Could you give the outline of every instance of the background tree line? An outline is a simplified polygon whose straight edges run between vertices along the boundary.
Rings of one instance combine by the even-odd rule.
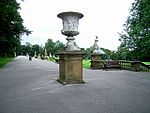
[[[62,42],[58,41],[56,41],[56,42],[51,39],[48,39],[44,46],[41,45],[41,46],[37,44],[33,45],[31,43],[27,42],[26,43],[25,45],[21,45],[19,51],[19,53],[17,54],[21,55],[25,55],[30,54],[31,56],[35,56],[35,52],[37,56],[38,55],[40,54],[41,56],[45,56],[45,51],[46,49],[46,53],[49,57],[51,54],[51,57],[54,57],[58,51],[59,51],[65,47],[65,46]]]
[[[125,23],[123,31],[120,33],[120,37],[121,45],[119,46],[117,51],[112,51],[104,48],[100,48],[107,54],[103,55],[103,59],[122,60],[133,60],[150,61],[150,0],[135,0],[132,4],[130,11],[130,14]],[[52,39],[48,39],[44,46],[44,47],[37,45],[39,44],[31,45],[30,43],[26,43],[26,45],[21,45],[20,41],[23,34],[29,35],[32,32],[27,29],[27,28],[23,26],[23,20],[20,15],[18,11],[19,9],[20,11],[19,3],[16,2],[16,0],[1,0],[0,3],[0,56],[13,56],[15,51],[18,55],[20,54],[27,55],[25,54],[29,53],[33,56],[35,51],[39,54],[43,54],[44,56],[44,49],[46,49],[49,56],[50,53],[53,57],[56,53],[56,52],[63,48],[64,48],[64,44],[59,41],[54,42]],[[83,49],[81,50],[85,50],[87,54],[86,54],[85,58],[90,58],[90,56],[92,52],[92,47],[88,47],[90,48]]]
[[[20,37],[24,34],[28,35],[32,32],[27,29],[27,28],[23,26],[23,19],[22,19],[18,10],[20,10],[19,2],[18,4],[16,1],[17,0],[0,0],[0,55],[1,57],[6,56],[13,56],[15,51],[17,51],[19,49],[20,43]]]
[[[146,61],[150,61],[150,0],[135,0],[132,4],[132,6],[130,10],[130,15],[127,19],[126,23],[124,25],[124,29],[122,33],[120,33],[120,38],[121,44],[118,50],[120,52],[124,51],[126,56],[126,59],[131,60],[137,60]]]

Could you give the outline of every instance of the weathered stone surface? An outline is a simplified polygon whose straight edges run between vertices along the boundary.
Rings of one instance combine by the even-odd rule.
[[[79,20],[79,19],[83,17],[83,14],[76,12],[63,12],[57,15],[57,17],[61,18],[63,21],[63,27],[62,31],[61,31],[63,35],[70,36],[75,36],[79,34],[78,30]]]
[[[70,12],[63,12],[58,14],[57,17],[62,19],[63,27],[63,29],[61,31],[62,34],[68,37],[66,38],[67,42],[65,50],[68,51],[76,51],[81,49],[76,45],[74,40],[76,39],[73,37],[79,34],[78,30],[79,20],[80,19],[83,17],[83,14],[76,12],[68,11]]]
[[[91,60],[93,61],[102,60],[101,55],[102,54],[96,53],[92,53],[91,56]]]
[[[105,54],[103,50],[99,48],[101,47],[98,46],[98,39],[97,35],[93,46],[93,49],[94,47],[93,53],[100,54]]]
[[[102,60],[101,55],[102,54],[94,53],[91,55],[91,66],[89,66],[93,69],[102,69],[103,67],[103,63],[99,60]]]
[[[131,70],[134,71],[139,71],[140,69],[140,65],[138,61],[135,61],[131,62]]]
[[[63,84],[69,84],[84,83],[83,79],[82,75],[83,77],[83,71],[82,64],[83,56],[86,54],[83,52],[60,52],[58,53],[59,57],[59,77],[58,81]]]

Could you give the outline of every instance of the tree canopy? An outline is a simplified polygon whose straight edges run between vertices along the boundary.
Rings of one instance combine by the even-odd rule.
[[[122,33],[120,35],[121,47],[125,48],[128,52],[128,55],[129,53],[132,60],[150,61],[150,0],[135,0],[133,4],[132,2],[132,6],[130,10],[130,15],[127,20],[125,24],[124,25],[124,29]]]
[[[32,56],[34,56],[35,54],[36,51],[36,55],[37,57],[39,54],[43,54],[44,50],[43,47],[38,45],[39,44],[32,45],[32,44],[28,42],[27,41],[25,45],[20,45],[19,49],[19,53],[17,54],[21,55],[25,55],[30,54]]]
[[[66,46],[61,42],[57,40],[55,43],[52,39],[48,39],[46,43],[45,44],[45,48],[49,54],[50,52],[52,56],[56,54],[55,53],[64,48]]]
[[[25,27],[24,27],[23,23],[23,19],[22,19],[18,10],[20,9],[19,5],[20,4],[15,1],[17,0],[0,0],[0,56],[12,56],[14,53],[18,48],[20,44],[20,36],[24,34],[30,35],[28,34],[32,33]]]

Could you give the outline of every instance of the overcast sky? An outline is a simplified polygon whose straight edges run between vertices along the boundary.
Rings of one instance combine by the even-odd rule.
[[[112,50],[117,50],[117,47],[120,45],[118,32],[121,32],[123,29],[123,25],[129,15],[129,9],[133,0],[25,0],[25,1],[21,3],[21,8],[22,8],[20,12],[22,17],[24,21],[24,25],[29,29],[33,31],[31,35],[29,36],[23,36],[22,39],[22,44],[25,44],[25,42],[30,42],[31,44],[35,44],[44,45],[46,41],[50,38],[56,41],[58,40],[64,43],[66,43],[66,36],[61,35],[62,24],[62,20],[57,17],[57,14],[67,11],[73,11],[82,13],[85,16],[81,19],[80,19],[78,28],[80,33],[79,35],[75,36],[75,40],[79,47],[83,48],[87,48],[94,45],[95,36],[99,36],[99,41],[98,43],[100,47],[106,48]]]

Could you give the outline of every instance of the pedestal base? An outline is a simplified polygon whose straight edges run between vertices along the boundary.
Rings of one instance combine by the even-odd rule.
[[[86,83],[83,80],[83,69],[82,64],[83,56],[86,54],[83,52],[74,52],[70,51],[72,52],[60,52],[56,55],[59,55],[59,78],[60,79],[56,80],[65,85],[68,84],[77,84]]]
[[[101,54],[93,53],[91,56],[91,67],[90,65],[91,69],[103,69],[103,63],[99,60],[103,59],[101,58]]]
[[[57,81],[64,85],[71,84],[83,84],[86,83],[82,80],[65,80],[57,79]]]
[[[103,69],[103,62],[99,60],[95,61],[91,61],[90,69],[91,68],[92,69]]]
[[[131,62],[131,70],[134,71],[139,71],[140,69],[140,65],[138,61],[135,61]]]

